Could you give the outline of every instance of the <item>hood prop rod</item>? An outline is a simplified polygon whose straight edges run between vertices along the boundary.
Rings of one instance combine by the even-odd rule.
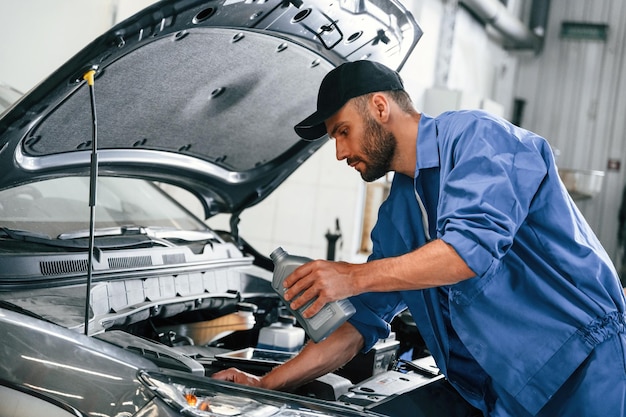
[[[96,253],[95,242],[95,220],[96,212],[98,165],[97,142],[97,124],[94,83],[95,69],[90,69],[83,75],[83,79],[87,82],[89,89],[91,105],[92,122],[93,122],[91,149],[90,172],[89,197],[90,214],[89,233],[89,253],[87,271],[86,294],[85,301],[84,324],[84,334],[88,336],[89,318],[91,299],[91,290],[93,271],[93,260]]]
[[[230,218],[229,223],[231,231],[231,235],[233,236],[234,242],[238,249],[243,249],[243,244],[239,234],[239,227],[238,227],[240,220],[240,215],[244,209],[234,210]]]

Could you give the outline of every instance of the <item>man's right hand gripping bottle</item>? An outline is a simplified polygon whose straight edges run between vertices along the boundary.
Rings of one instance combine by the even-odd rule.
[[[324,339],[354,314],[356,310],[349,300],[340,300],[331,302],[327,304],[316,314],[309,318],[304,318],[301,313],[314,301],[312,300],[297,310],[290,309],[290,301],[285,301],[284,294],[285,290],[283,282],[296,268],[305,263],[312,260],[305,257],[291,255],[279,247],[270,254],[270,257],[274,263],[274,268],[272,286],[309,337],[316,343]],[[291,301],[295,300],[298,297],[294,297]]]

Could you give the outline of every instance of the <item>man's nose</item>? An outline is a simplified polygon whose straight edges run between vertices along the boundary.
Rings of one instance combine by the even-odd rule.
[[[336,153],[336,159],[339,161],[346,159],[348,156],[347,148],[346,147],[344,143],[343,145],[343,141],[335,139]]]

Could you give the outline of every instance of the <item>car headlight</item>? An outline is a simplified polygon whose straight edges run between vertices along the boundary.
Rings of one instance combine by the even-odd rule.
[[[183,375],[173,372],[162,373],[146,372],[140,372],[139,379],[146,385],[159,397],[176,410],[184,415],[203,417],[223,417],[227,416],[254,417],[278,416],[283,417],[321,417],[363,415],[348,408],[341,407],[341,411],[336,407],[324,404],[320,401],[303,400],[288,394],[271,392],[206,378]]]

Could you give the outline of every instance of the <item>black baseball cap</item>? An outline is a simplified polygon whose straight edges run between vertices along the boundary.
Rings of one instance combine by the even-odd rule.
[[[399,73],[377,62],[365,60],[356,61],[343,63],[329,72],[322,81],[319,89],[317,103],[317,111],[296,125],[294,129],[299,136],[306,140],[315,140],[327,134],[324,121],[335,114],[351,99],[365,94],[382,91],[403,90],[403,83]]]

